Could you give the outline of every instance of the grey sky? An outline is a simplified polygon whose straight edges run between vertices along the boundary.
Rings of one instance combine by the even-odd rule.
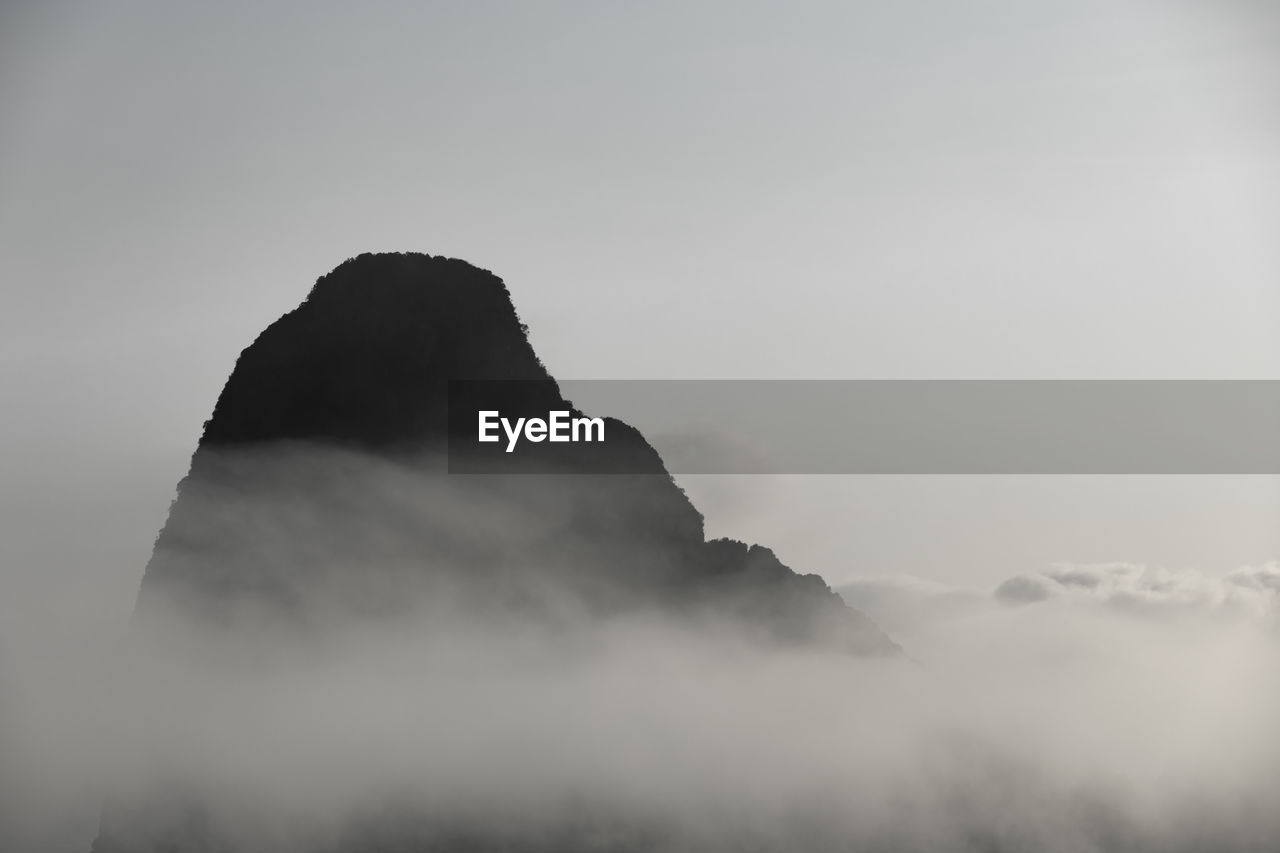
[[[107,740],[96,718],[149,551],[203,425],[239,351],[341,260],[367,250],[415,250],[464,258],[503,276],[549,370],[560,378],[1280,378],[1280,5],[1268,0],[1010,0],[961,2],[329,3],[0,1],[0,722],[0,817],[85,850],[102,798],[85,768]],[[1216,573],[1280,558],[1280,477],[847,477],[680,477],[715,534],[768,544],[793,567],[839,584],[858,576],[908,573],[967,590],[1064,563],[1121,561]],[[1268,738],[1275,706],[1272,656],[1180,657],[1183,647],[1143,635],[1127,646],[1085,627],[1085,646],[1133,652],[1137,667],[1115,670],[1120,726],[1102,726],[1076,712],[1093,687],[1044,671],[1039,654],[1056,649],[1053,619],[1017,611],[1035,630],[978,629],[946,634],[944,647],[1028,657],[964,696],[1029,709],[1053,755],[1105,754],[1111,729],[1164,779],[1251,779],[1224,743]],[[858,711],[896,720],[924,710],[984,716],[949,700],[890,706],[875,687],[854,692]],[[1167,681],[1210,703],[1181,720],[1149,679],[1149,655],[1173,654]],[[808,698],[803,713],[821,757],[843,729],[812,728]],[[1260,787],[1271,792],[1275,751],[1266,745]],[[1177,736],[1150,737],[1153,719]]]
[[[361,250],[411,249],[463,257],[505,277],[542,357],[558,377],[1280,378],[1280,119],[1280,17],[1271,3],[1015,2],[967,3],[323,4],[6,3],[0,15],[0,378],[5,574],[76,565],[76,595],[94,589],[125,614],[154,532],[235,355],[269,322],[298,302],[314,278]],[[957,544],[1005,529],[987,504],[964,500],[945,512],[966,535],[904,536],[897,528],[945,528],[930,496],[952,486],[858,480],[785,499],[759,488],[750,525],[706,497],[712,526],[767,543],[795,506],[812,503],[843,519],[877,493],[901,511],[897,525],[847,529],[859,559],[779,543],[787,559],[837,578],[850,569],[941,565]],[[1220,534],[1280,507],[1274,480],[1175,486],[1181,509],[1151,523],[1173,539],[1132,538],[1106,558],[1145,560],[1214,537],[1167,520],[1195,518]],[[1024,540],[1062,542],[1027,559],[1088,551],[1047,507],[1025,512]],[[1106,519],[1093,502],[1125,493],[1093,484],[1062,500]],[[1261,533],[1220,561],[1274,557],[1274,542]],[[832,488],[863,494],[833,504]]]

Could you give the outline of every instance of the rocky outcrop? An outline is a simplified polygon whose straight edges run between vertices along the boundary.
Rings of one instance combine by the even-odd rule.
[[[320,279],[300,306],[273,323],[241,354],[208,422],[144,576],[134,624],[141,635],[175,617],[218,629],[251,611],[257,618],[306,626],[335,618],[377,620],[446,600],[451,613],[553,624],[645,612],[735,626],[761,642],[808,644],[860,654],[897,654],[897,647],[865,617],[847,606],[817,575],[797,575],[766,548],[725,540],[705,541],[703,519],[640,433],[618,421],[606,420],[607,443],[570,453],[564,446],[538,445],[532,469],[483,474],[450,473],[451,420],[472,382],[507,414],[572,408],[535,354],[501,279],[462,261],[415,253],[357,256]],[[122,808],[107,810],[95,852],[185,850],[187,818],[147,819],[143,828]]]

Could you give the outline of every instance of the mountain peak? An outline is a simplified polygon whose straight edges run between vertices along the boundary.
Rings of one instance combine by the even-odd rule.
[[[302,304],[272,324],[241,355],[206,425],[201,445],[225,445],[294,439],[368,448],[413,447],[442,439],[444,384],[453,379],[549,380],[548,374],[528,342],[527,327],[520,321],[503,280],[462,260],[416,253],[364,254],[348,260],[318,280]]]
[[[215,406],[146,569],[134,618],[139,637],[168,644],[170,630],[200,637],[194,655],[246,653],[251,667],[270,651],[258,637],[298,636],[305,645],[339,642],[347,627],[379,629],[409,621],[509,632],[521,626],[591,635],[595,629],[638,614],[691,634],[707,625],[729,626],[750,643],[894,656],[899,649],[866,617],[850,608],[816,575],[797,575],[766,548],[723,539],[706,542],[702,517],[638,431],[610,418],[608,452],[564,473],[451,474],[438,463],[447,446],[449,381],[461,379],[538,380],[497,383],[513,390],[511,412],[530,406],[573,410],[535,355],[501,278],[458,260],[418,254],[380,254],[355,257],[319,280],[303,303],[268,327],[240,356]],[[216,813],[194,828],[189,815],[207,810],[197,801],[110,808],[94,851],[225,849],[221,819]],[[637,473],[609,473],[610,454],[623,454]],[[408,839],[381,850],[428,849]]]

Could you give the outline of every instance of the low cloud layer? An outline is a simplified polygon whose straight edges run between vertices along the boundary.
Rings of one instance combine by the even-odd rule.
[[[553,623],[515,619],[436,594],[373,624],[335,619],[296,630],[250,612],[216,628],[160,611],[127,643],[45,642],[35,633],[5,632],[0,658],[0,848],[47,851],[86,851],[104,801],[108,821],[147,820],[144,813],[198,801],[216,814],[230,844],[282,853],[343,850],[374,827],[556,851],[579,849],[818,851],[847,848],[924,851],[1270,851],[1280,832],[1274,792],[1280,788],[1280,636],[1275,629],[1278,566],[1247,568],[1220,577],[1111,564],[1062,567],[1009,580],[993,592],[965,590],[902,576],[859,581],[841,592],[889,630],[909,657],[879,660],[761,643],[748,632],[639,611],[597,619],[563,606]],[[293,504],[288,517],[307,531],[373,537],[392,567],[411,556],[378,495],[451,512],[447,497],[400,472],[369,468],[366,501],[343,501],[343,514],[367,504],[382,524],[352,522],[338,532]],[[224,534],[263,535],[265,510],[216,516]],[[484,508],[456,506],[460,524]],[[265,552],[285,561],[297,555],[283,547]]]
[[[908,575],[870,576],[856,579],[839,590],[847,602],[871,614],[884,627],[910,633],[920,630],[932,630],[955,619],[974,616],[998,604],[1011,607],[1036,605],[1074,607],[1084,611],[1097,607],[1137,615],[1215,619],[1226,625],[1276,626],[1280,615],[1280,563],[1246,566],[1217,575],[1189,569],[1175,570],[1123,562],[1093,564],[1057,564],[1044,571],[1015,575],[1000,583],[990,592],[953,586]]]
[[[1185,619],[1185,612],[1107,606],[1105,598],[1066,595],[1014,607],[990,595],[983,604],[945,588],[903,581],[898,586],[946,603],[923,623],[899,631],[913,661],[867,661],[831,654],[762,649],[733,635],[642,616],[548,632],[438,614],[347,634],[318,652],[276,641],[269,661],[210,656],[193,669],[189,651],[173,644],[146,657],[85,658],[106,668],[61,673],[58,683],[24,674],[42,693],[6,692],[5,741],[23,760],[4,769],[26,810],[10,817],[36,838],[36,819],[54,820],[58,802],[78,804],[80,844],[47,849],[83,849],[99,796],[161,805],[178,791],[215,804],[245,838],[271,838],[275,849],[336,850],[364,821],[402,811],[435,826],[484,826],[489,836],[555,845],[565,832],[641,838],[655,850],[822,850],[880,843],[893,850],[1268,850],[1280,827],[1271,805],[1280,779],[1280,742],[1273,729],[1280,708],[1280,648],[1275,634],[1250,617]],[[205,645],[194,631],[181,644]]]
[[[556,850],[565,836],[644,839],[643,850],[822,850],[880,844],[894,850],[1264,850],[1280,829],[1270,805],[1280,778],[1280,747],[1273,726],[1280,709],[1280,650],[1273,635],[1245,622],[1154,620],[1110,608],[994,605],[988,612],[950,620],[950,642],[910,645],[915,661],[872,661],[825,653],[763,649],[727,632],[697,630],[650,615],[549,632],[433,617],[350,634],[320,653],[274,642],[275,658],[249,665],[236,654],[191,668],[189,653],[171,646],[136,664],[105,693],[98,724],[106,736],[93,752],[105,787],[118,799],[155,805],[180,792],[214,805],[248,848],[268,837],[276,850],[333,850],[378,818],[406,815],[431,827],[483,827],[484,839],[534,840]],[[60,761],[87,762],[91,756],[60,754]]]
[[[1263,621],[1276,619],[1277,598],[1280,594],[1280,564],[1274,563],[1252,567],[1242,567],[1222,576],[1212,576],[1192,570],[1177,571],[1118,562],[1095,565],[1058,565],[1043,573],[1019,575],[1005,581],[994,592],[996,599],[1009,603],[1027,603],[1060,598],[1089,600],[1121,608],[1210,613]]]

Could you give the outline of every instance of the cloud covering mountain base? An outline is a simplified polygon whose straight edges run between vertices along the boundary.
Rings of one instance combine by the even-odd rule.
[[[653,612],[561,623],[556,628],[472,614],[444,600],[412,609],[390,624],[334,626],[319,645],[247,614],[216,642],[188,622],[94,683],[79,696],[91,712],[42,716],[21,703],[5,728],[8,742],[41,746],[46,774],[24,793],[39,800],[39,785],[72,775],[121,803],[145,803],[170,820],[174,803],[202,803],[176,828],[127,808],[105,818],[149,831],[216,832],[220,848],[328,851],[363,849],[704,850],[1270,850],[1280,833],[1274,793],[1280,783],[1280,647],[1273,622],[1235,610],[1115,606],[1106,599],[1068,595],[1013,607],[991,596],[898,628],[913,662],[764,645],[727,623],[700,627]],[[124,832],[99,851],[158,849],[166,838]]]

